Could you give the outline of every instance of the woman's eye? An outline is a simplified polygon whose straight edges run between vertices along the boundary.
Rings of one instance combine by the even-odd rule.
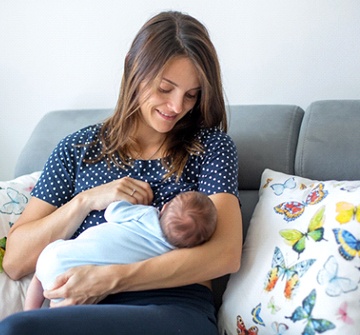
[[[171,89],[167,89],[159,87],[159,92],[162,93],[170,93]]]
[[[186,96],[188,99],[196,99],[198,95],[199,94],[193,94],[187,93]]]

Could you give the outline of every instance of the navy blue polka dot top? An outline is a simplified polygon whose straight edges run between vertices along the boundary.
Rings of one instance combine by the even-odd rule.
[[[97,124],[82,129],[64,138],[53,151],[45,165],[42,175],[32,192],[32,195],[53,205],[59,207],[67,202],[79,193],[90,188],[127,176],[148,182],[154,193],[153,205],[159,209],[167,202],[181,192],[193,190],[199,191],[209,195],[219,193],[229,193],[238,197],[238,162],[235,144],[227,134],[216,128],[201,129],[197,135],[205,151],[199,155],[191,155],[178,182],[175,176],[166,179],[162,178],[166,172],[159,159],[149,160],[135,160],[133,166],[122,169],[110,162],[110,168],[105,159],[95,163],[87,163],[83,160],[92,159],[98,156],[101,150],[101,142],[97,141],[101,124]],[[90,227],[104,222],[104,210],[90,212],[73,237],[78,236],[81,232]],[[87,146],[87,144],[96,142],[95,145]]]

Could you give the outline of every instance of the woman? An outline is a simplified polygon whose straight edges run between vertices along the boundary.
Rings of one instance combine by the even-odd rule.
[[[217,228],[211,240],[196,248],[174,250],[166,254],[133,264],[97,266],[89,265],[73,268],[59,276],[53,289],[45,292],[47,299],[65,298],[55,306],[67,308],[51,308],[15,314],[0,323],[0,334],[58,334],[179,334],[218,334],[211,291],[211,279],[237,271],[240,265],[242,233],[242,223],[237,190],[237,158],[235,145],[226,134],[226,115],[217,55],[205,27],[193,17],[176,12],[164,12],[153,17],[140,29],[126,57],[119,99],[114,114],[104,124],[87,127],[69,136],[59,143],[50,157],[28,205],[8,236],[7,249],[3,265],[8,275],[16,280],[34,271],[37,258],[46,245],[55,240],[75,237],[88,227],[104,221],[103,214],[105,208],[114,201],[125,200],[135,204],[151,204],[160,208],[180,192],[195,190],[208,194],[215,205],[218,213]]]

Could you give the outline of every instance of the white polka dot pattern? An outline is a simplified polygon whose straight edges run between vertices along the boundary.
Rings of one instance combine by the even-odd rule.
[[[148,182],[152,188],[154,195],[153,205],[160,209],[163,205],[179,193],[184,191],[195,190],[208,194],[229,193],[238,196],[238,159],[235,145],[229,136],[216,128],[206,129],[199,131],[198,137],[203,145],[205,150],[203,154],[190,156],[179,182],[176,182],[174,176],[163,181],[163,176],[166,172],[159,159],[155,160],[136,160],[133,166],[125,169],[118,168],[113,163],[109,169],[105,160],[92,164],[85,163],[84,159],[96,158],[100,154],[101,143],[97,142],[90,146],[82,146],[97,141],[100,124],[84,128],[64,138],[53,151],[44,168],[43,173],[32,193],[36,197],[58,207],[64,204],[79,193],[90,188],[127,176]],[[92,211],[86,218],[74,236],[75,237],[89,227],[104,222],[103,211]]]

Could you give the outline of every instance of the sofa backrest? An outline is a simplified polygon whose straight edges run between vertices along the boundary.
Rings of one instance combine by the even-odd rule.
[[[258,191],[262,173],[266,167],[268,168],[290,174],[294,173],[294,163],[299,134],[304,112],[300,107],[292,105],[241,105],[229,107],[229,134],[233,139],[237,147],[239,163],[239,186],[243,220],[244,238],[247,231],[252,213],[258,200]]]
[[[36,126],[31,134],[20,155],[16,164],[14,177],[18,177],[33,172],[42,170],[47,159],[50,155],[52,151],[60,140],[67,135],[84,127],[104,120],[111,114],[112,110],[110,109],[92,109],[87,110],[67,110],[53,111],[46,114],[43,117]]]
[[[314,102],[307,108],[303,121],[299,136],[299,140],[295,162],[295,175],[317,180],[360,180],[360,100],[326,100]]]

